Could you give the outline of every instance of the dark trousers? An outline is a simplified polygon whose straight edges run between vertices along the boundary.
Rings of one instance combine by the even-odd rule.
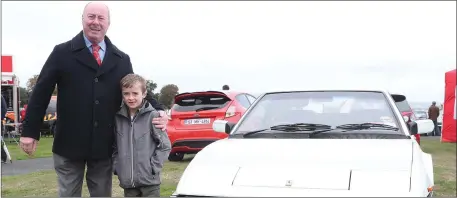
[[[87,164],[86,181],[88,187],[89,193],[91,197],[111,197],[112,193],[112,159],[102,160],[70,160],[54,153],[53,155],[54,165],[58,180],[59,197],[82,197],[82,187],[85,169]]]
[[[433,135],[436,136],[440,136],[441,135],[441,131],[440,133],[439,127],[437,123],[437,120],[432,120],[434,124],[434,128]]]
[[[1,160],[2,162],[6,162],[7,158],[6,152],[5,151],[3,147],[3,142],[1,142]],[[1,129],[2,131],[0,135],[2,136],[2,137],[1,137],[3,141],[3,137],[4,128],[3,124],[1,124]]]
[[[155,185],[153,186],[148,186],[133,188],[128,188],[124,189],[124,196],[127,197],[160,197],[160,185]]]
[[[6,162],[7,158],[7,155],[3,147],[3,143],[1,143],[1,160],[2,162]]]

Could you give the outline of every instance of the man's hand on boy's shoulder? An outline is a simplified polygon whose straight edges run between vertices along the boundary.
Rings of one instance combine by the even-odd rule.
[[[152,122],[155,126],[163,131],[167,130],[166,129],[167,124],[168,122],[168,118],[169,120],[167,113],[166,115],[165,111],[159,110],[159,116],[161,116],[157,118],[153,118]]]

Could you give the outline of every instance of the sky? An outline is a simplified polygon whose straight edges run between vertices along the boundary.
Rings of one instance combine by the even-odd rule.
[[[426,102],[437,101],[442,103],[444,96],[444,73],[456,68],[456,1],[403,1],[353,2],[269,1],[265,2],[221,1],[185,2],[181,1],[167,2],[142,1],[138,2],[106,2],[110,9],[111,23],[107,35],[117,47],[130,56],[135,72],[157,83],[157,91],[165,84],[176,84],[182,92],[209,90],[219,90],[226,83],[234,90],[257,94],[270,91],[291,90],[351,88],[382,89],[406,95],[409,101]],[[82,30],[81,17],[86,1],[67,2],[63,1],[46,2],[2,1],[2,26],[1,37],[2,54],[14,55],[14,71],[21,81],[21,85],[25,86],[27,79],[39,72],[54,46],[71,39]]]

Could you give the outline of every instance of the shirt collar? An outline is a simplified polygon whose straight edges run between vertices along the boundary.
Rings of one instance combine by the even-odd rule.
[[[91,48],[92,44],[84,34],[83,35],[85,42],[86,46],[89,48]],[[99,43],[98,44],[104,52],[105,50],[106,52],[106,44],[104,40],[103,40]]]

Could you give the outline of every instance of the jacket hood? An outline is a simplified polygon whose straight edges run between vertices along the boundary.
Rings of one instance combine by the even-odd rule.
[[[143,100],[141,107],[142,108],[139,108],[137,113],[141,114],[147,112],[149,112],[155,110],[150,103],[145,100]],[[120,110],[116,113],[123,116],[124,116],[128,118],[129,116],[129,107],[123,102],[121,103]]]

